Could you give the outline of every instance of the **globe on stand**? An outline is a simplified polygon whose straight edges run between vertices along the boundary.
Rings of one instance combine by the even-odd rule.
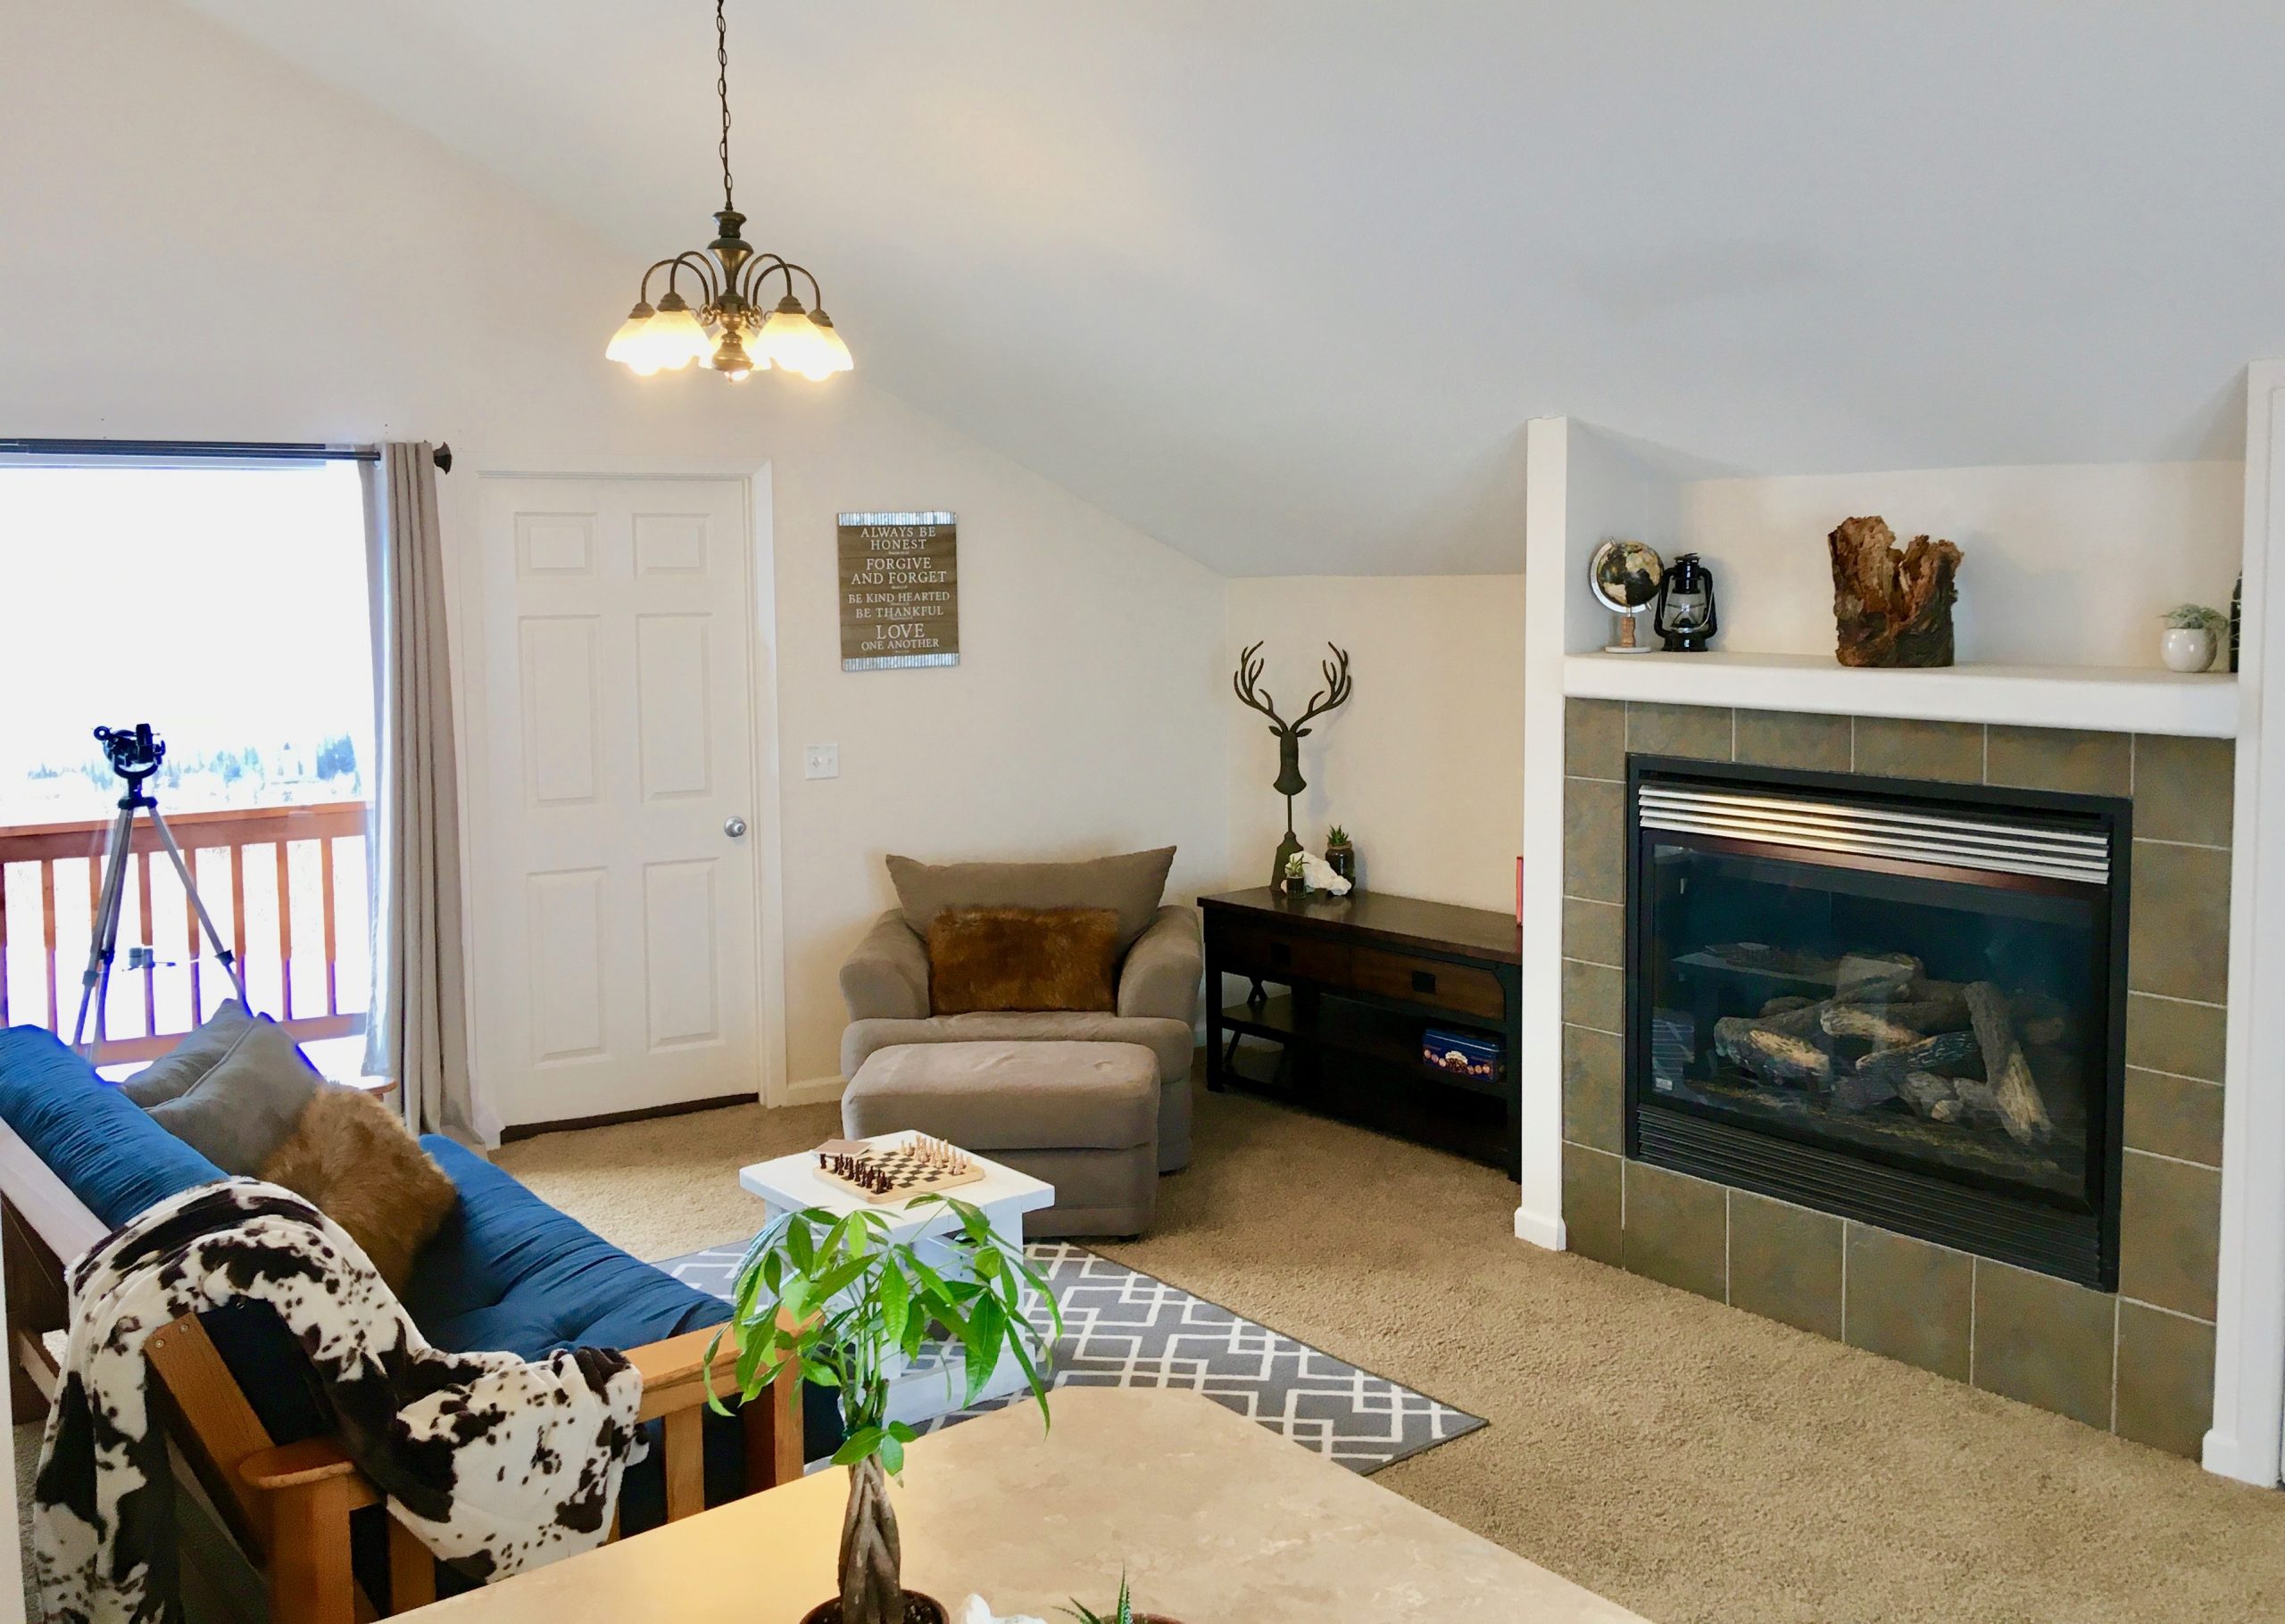
[[[1658,598],[1666,568],[1657,552],[1640,542],[1613,539],[1605,541],[1594,551],[1590,566],[1590,587],[1596,600],[1616,617],[1616,639],[1606,646],[1604,652],[1630,653],[1649,651],[1649,646],[1638,639],[1636,624],[1639,615]]]

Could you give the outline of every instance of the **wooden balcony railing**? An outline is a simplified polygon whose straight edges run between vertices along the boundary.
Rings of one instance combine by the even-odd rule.
[[[170,814],[167,822],[196,878],[203,900],[237,959],[253,1002],[301,1041],[361,1033],[366,1023],[361,969],[342,985],[338,842],[355,841],[347,880],[358,919],[364,913],[366,807],[361,800]],[[108,820],[0,826],[0,1024],[31,1021],[68,1034],[100,891]],[[164,1054],[228,991],[228,976],[216,963],[152,825],[137,818],[128,879],[133,907],[124,907],[109,1000],[109,1032],[99,1059],[104,1062],[147,1060]],[[25,928],[13,916],[28,891],[37,891],[40,949],[27,954],[18,940]],[[318,897],[296,896],[295,849],[315,848]],[[75,897],[59,898],[58,865],[86,870],[85,915]],[[162,1015],[158,976],[178,965],[187,972],[187,998],[170,998]],[[249,908],[248,867],[274,862],[275,890],[259,882]],[[150,969],[129,971],[126,949],[139,943],[161,962]],[[321,967],[322,989],[296,983],[296,923],[305,931],[299,966],[307,981]],[[200,852],[228,851],[227,888],[215,862],[200,863]],[[321,959],[311,956],[307,933],[313,926],[321,940]],[[179,910],[180,930],[159,924],[160,915]],[[141,1004],[139,1032],[129,1014],[131,999]],[[59,909],[74,928],[68,935],[59,930]],[[362,965],[364,943],[359,939],[353,967]],[[67,941],[73,956],[59,964]]]

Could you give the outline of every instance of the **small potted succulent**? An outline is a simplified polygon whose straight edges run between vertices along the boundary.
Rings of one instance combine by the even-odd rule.
[[[1285,858],[1284,891],[1288,897],[1305,898],[1310,891],[1306,868],[1306,853],[1297,849]]]
[[[2177,673],[2192,674],[2206,671],[2213,663],[2220,637],[2229,629],[2229,618],[2212,608],[2185,603],[2167,612],[2164,618],[2166,628],[2162,636],[2161,653],[2165,667]]]
[[[1342,825],[1334,824],[1328,832],[1325,858],[1328,865],[1336,874],[1354,885],[1357,878],[1355,849]]]
[[[1177,1621],[1160,1614],[1134,1612],[1128,1583],[1123,1573],[1115,1606],[1110,1612],[1099,1613],[1073,1599],[1071,1605],[1061,1610],[1079,1624],[1177,1624]]]
[[[1063,1325],[1052,1292],[1017,1244],[999,1235],[976,1206],[933,1192],[911,1198],[906,1211],[939,1204],[955,1219],[952,1229],[913,1242],[890,1241],[886,1216],[866,1207],[839,1217],[820,1207],[785,1214],[762,1230],[740,1263],[733,1292],[734,1317],[708,1346],[708,1369],[725,1332],[735,1338],[737,1386],[744,1402],[756,1402],[780,1368],[836,1392],[846,1438],[831,1460],[850,1471],[850,1492],[838,1557],[839,1594],[807,1613],[802,1624],[945,1624],[946,1612],[935,1599],[902,1588],[900,1541],[885,1479],[901,1477],[914,1429],[887,1416],[890,1374],[914,1357],[937,1325],[963,1344],[968,1404],[974,1404],[1005,1354],[1020,1368],[1046,1423],[1053,1346]],[[1053,1330],[1044,1333],[1026,1317],[1027,1294],[1045,1304]],[[710,1392],[710,1407],[729,1413]]]

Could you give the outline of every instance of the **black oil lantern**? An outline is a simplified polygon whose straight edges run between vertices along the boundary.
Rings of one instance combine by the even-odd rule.
[[[1694,553],[1685,553],[1671,560],[1660,588],[1654,622],[1666,651],[1704,652],[1719,628],[1714,580],[1710,571]]]

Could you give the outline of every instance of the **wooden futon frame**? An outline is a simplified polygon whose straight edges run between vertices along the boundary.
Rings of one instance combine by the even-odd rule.
[[[278,1445],[270,1437],[196,1317],[185,1315],[152,1336],[147,1347],[171,1439],[242,1551],[266,1574],[272,1624],[361,1624],[381,1614],[351,1571],[350,1515],[384,1497],[331,1438]],[[59,1371],[42,1335],[66,1327],[65,1265],[104,1237],[108,1230],[13,1131],[0,1124],[0,1261],[4,1263],[11,1396],[17,1424],[43,1418],[55,1394]],[[703,1510],[702,1412],[710,1327],[625,1351],[644,1380],[641,1419],[663,1421],[666,1516],[671,1521]],[[780,1380],[743,1413],[747,1493],[798,1479],[804,1464],[800,1382]],[[435,1600],[434,1558],[407,1529],[389,1518],[389,1612],[401,1613]],[[716,1391],[734,1388],[736,1348],[727,1338],[711,1371]]]

